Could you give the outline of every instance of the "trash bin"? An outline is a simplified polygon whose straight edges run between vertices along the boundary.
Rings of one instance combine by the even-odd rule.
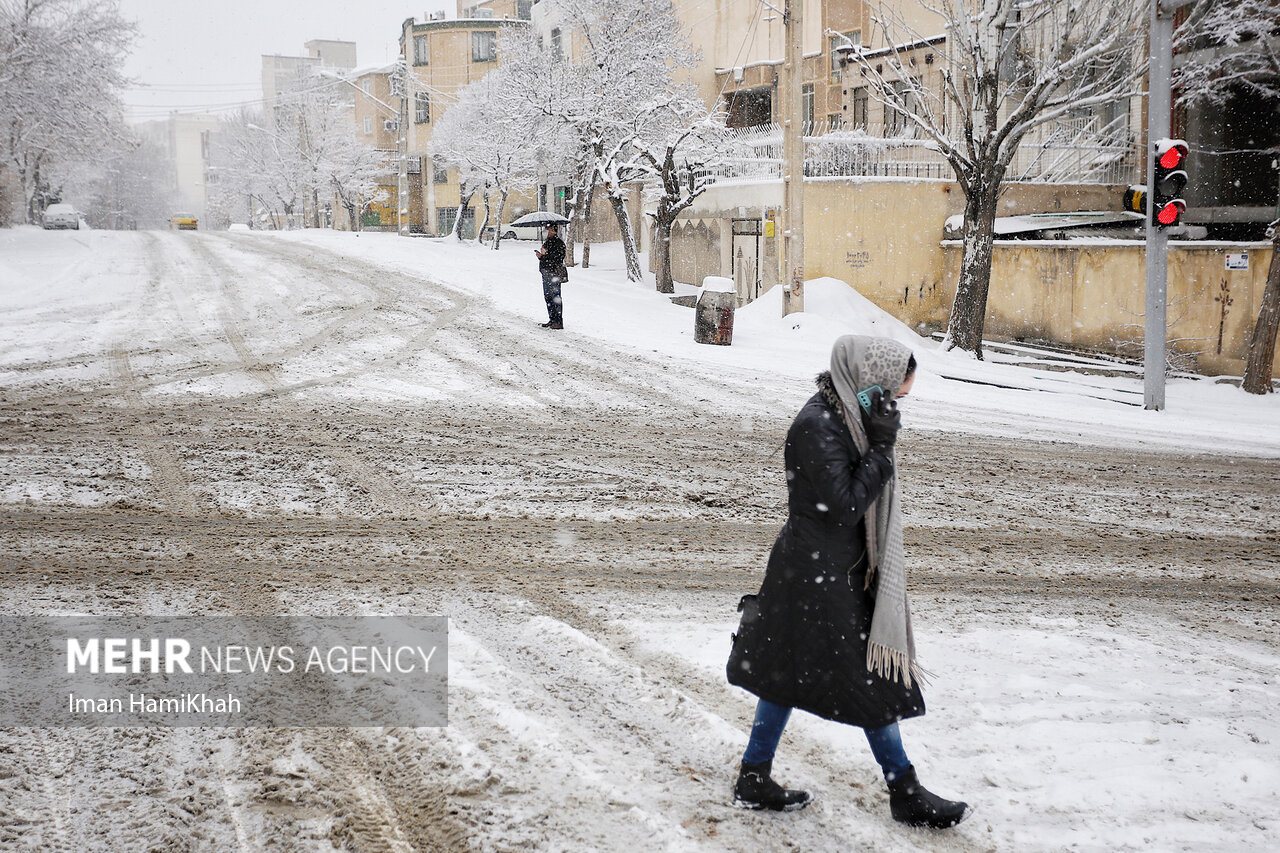
[[[727,346],[732,344],[734,317],[737,298],[736,293],[704,290],[700,296],[696,305],[695,328],[695,342],[703,344],[722,345]]]

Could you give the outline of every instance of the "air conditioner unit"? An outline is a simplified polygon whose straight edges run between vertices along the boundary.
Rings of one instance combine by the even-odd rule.
[[[490,19],[494,17],[494,10],[490,9],[483,9],[477,8],[473,16],[478,19]]]
[[[384,119],[383,124],[384,131],[393,132],[398,130],[398,122],[390,119]]]

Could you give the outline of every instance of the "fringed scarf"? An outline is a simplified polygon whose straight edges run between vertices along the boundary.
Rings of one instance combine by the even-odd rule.
[[[866,661],[868,670],[886,679],[899,681],[909,688],[926,673],[917,665],[906,588],[903,534],[896,471],[868,510],[865,519],[867,563],[866,588],[874,587],[874,608]],[[870,446],[863,423],[856,393],[878,384],[892,400],[903,383],[911,353],[907,346],[890,339],[848,335],[836,340],[831,357],[831,380],[841,403],[840,411],[860,454],[866,454]]]

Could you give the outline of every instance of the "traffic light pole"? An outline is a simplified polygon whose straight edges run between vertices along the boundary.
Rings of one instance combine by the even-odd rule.
[[[1164,228],[1157,227],[1153,213],[1156,190],[1155,183],[1156,168],[1155,141],[1170,136],[1173,17],[1172,10],[1163,8],[1160,0],[1152,0],[1150,24],[1150,58],[1148,74],[1148,122],[1146,152],[1146,168],[1148,211],[1146,230],[1146,286],[1144,352],[1144,407],[1148,410],[1163,410],[1165,406],[1165,382],[1167,331],[1167,254],[1168,234]]]
[[[1178,8],[1190,4],[1194,0],[1151,0],[1148,82],[1148,120],[1146,154],[1146,195],[1148,212],[1146,229],[1146,293],[1144,349],[1144,408],[1157,411],[1165,409],[1165,380],[1167,340],[1167,269],[1168,235],[1166,230],[1157,226],[1155,220],[1156,188],[1156,141],[1171,136],[1171,87],[1174,14]]]

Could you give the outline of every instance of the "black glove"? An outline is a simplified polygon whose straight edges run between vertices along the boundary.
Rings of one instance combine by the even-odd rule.
[[[901,426],[901,415],[895,402],[881,392],[877,391],[872,394],[870,410],[864,412],[863,419],[865,430],[871,447],[887,454],[895,444],[897,434]]]

